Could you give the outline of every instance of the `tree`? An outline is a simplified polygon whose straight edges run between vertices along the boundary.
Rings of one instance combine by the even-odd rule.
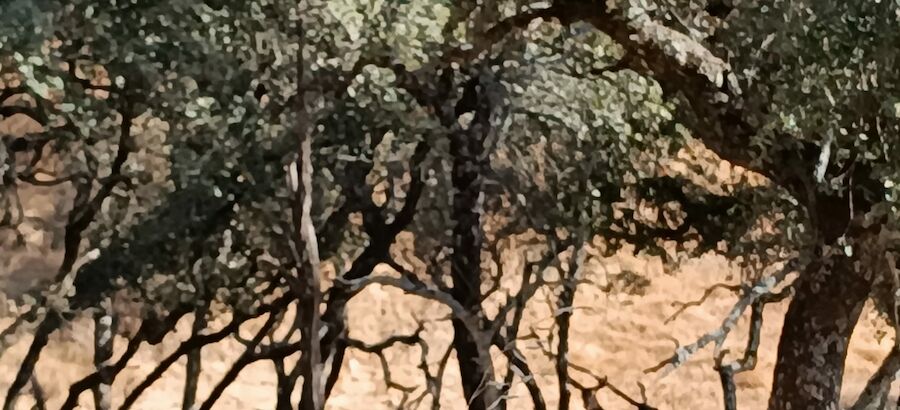
[[[588,388],[569,377],[567,332],[585,246],[597,236],[608,253],[627,243],[671,261],[713,250],[744,261],[748,272],[782,263],[780,274],[751,278],[722,328],[677,353],[670,366],[713,341],[719,346],[748,306],[757,330],[765,303],[792,296],[781,338],[770,409],[837,408],[848,341],[865,302],[872,296],[895,324],[896,262],[892,259],[900,193],[896,51],[899,6],[893,2],[840,3],[664,2],[561,0],[531,6],[514,1],[464,2],[255,1],[45,2],[12,3],[0,36],[3,79],[1,117],[26,116],[43,130],[25,136],[5,136],[0,151],[4,178],[0,228],[16,232],[24,220],[17,198],[31,186],[60,185],[74,198],[62,233],[63,260],[53,283],[35,290],[32,308],[2,334],[36,333],[5,402],[8,409],[28,383],[50,334],[83,311],[96,312],[96,372],[73,385],[64,407],[74,408],[82,391],[93,390],[97,407],[109,407],[108,387],[143,343],[158,343],[185,314],[194,316],[194,333],[124,400],[126,409],[182,355],[190,362],[183,405],[210,408],[246,365],[271,360],[278,379],[278,408],[321,409],[336,383],[347,348],[379,354],[392,343],[427,346],[418,333],[369,346],[348,337],[346,303],[366,285],[382,284],[437,301],[450,308],[462,388],[470,409],[504,407],[516,371],[539,409],[547,405],[517,346],[521,312],[539,289],[558,289],[555,358],[561,408],[568,407],[570,387],[582,390],[586,408],[601,387],[625,395],[604,379]],[[202,403],[195,397],[203,347],[234,335],[243,322],[264,315],[268,318],[220,382]],[[768,182],[697,180],[668,168],[681,148],[700,144],[719,157],[691,162],[724,161],[762,175]],[[111,362],[115,295],[136,292],[145,320],[119,360]],[[541,250],[516,276],[522,285],[491,307],[501,283],[504,244],[531,234]],[[733,374],[753,365],[759,334],[750,334],[746,356],[733,366],[718,360],[727,406],[733,407]],[[404,230],[415,237],[410,260],[399,260],[391,245]],[[228,311],[235,318],[223,330],[207,333],[207,319]],[[422,366],[436,407],[442,383]],[[793,269],[802,272],[783,294],[774,290]],[[496,374],[494,348],[509,364],[503,380]],[[759,221],[773,221],[774,230],[761,238],[753,233]],[[339,267],[336,279],[320,274],[322,261]],[[395,277],[372,273],[381,264],[392,267]],[[544,272],[555,265],[560,281],[546,281]],[[300,403],[291,403],[291,394],[302,377]],[[299,352],[301,357],[290,370],[285,359]],[[290,330],[280,339],[273,331],[285,324]],[[638,408],[648,408],[645,400],[626,399]],[[49,180],[46,164],[60,165]],[[676,259],[665,249],[676,242]]]

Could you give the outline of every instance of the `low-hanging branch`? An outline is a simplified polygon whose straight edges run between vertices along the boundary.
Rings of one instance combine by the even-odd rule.
[[[799,259],[793,259],[785,264],[784,268],[775,274],[758,280],[751,286],[744,288],[741,296],[725,318],[720,327],[705,334],[692,344],[677,348],[674,355],[656,365],[645,370],[645,373],[653,373],[665,368],[669,369],[662,374],[664,375],[685,363],[692,355],[713,341],[717,347],[721,345],[735,326],[745,310],[756,301],[765,296],[775,294],[775,287],[782,283],[789,273],[796,271],[800,267]]]
[[[715,368],[719,375],[723,391],[723,397],[725,410],[737,410],[736,387],[734,381],[734,376],[739,373],[753,370],[757,363],[757,355],[761,340],[761,333],[764,309],[767,304],[780,302],[793,295],[793,286],[789,286],[779,292],[763,295],[752,303],[750,323],[747,342],[743,356],[738,360],[732,363],[724,364],[724,359],[728,352],[727,349],[720,351],[716,358]]]
[[[720,283],[712,286],[706,289],[701,297],[697,300],[681,303],[679,308],[672,314],[664,320],[664,324],[668,324],[674,320],[689,308],[700,306],[718,289],[725,289],[735,293],[742,291],[742,285],[735,285]]]

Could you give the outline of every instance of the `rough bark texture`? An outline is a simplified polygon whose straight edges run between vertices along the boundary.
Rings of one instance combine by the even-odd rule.
[[[877,371],[869,380],[865,388],[850,410],[879,410],[887,408],[891,383],[895,380],[900,372],[900,350],[895,348],[891,351]]]
[[[853,258],[843,256],[836,256],[828,259],[828,264],[812,264],[802,278],[787,313],[779,345],[772,393],[769,404],[769,410],[838,410],[845,361],[849,340],[869,293],[870,283],[863,274],[855,271]]]
[[[452,296],[470,312],[477,314],[481,309],[481,252],[484,238],[481,223],[482,172],[483,168],[484,140],[488,131],[490,110],[485,108],[486,99],[477,80],[472,80],[466,86],[455,111],[457,119],[466,113],[475,111],[475,115],[468,129],[457,129],[451,133],[450,150],[453,158],[452,182],[454,189],[452,215],[455,225],[453,232],[453,251],[451,259]],[[489,351],[490,344],[481,341],[456,317],[453,321],[454,334],[453,345],[457,355],[465,398],[471,410],[485,410],[495,402],[498,393],[490,383],[494,378]]]

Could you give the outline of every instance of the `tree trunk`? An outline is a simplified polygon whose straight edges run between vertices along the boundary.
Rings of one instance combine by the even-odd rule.
[[[182,410],[189,410],[193,408],[196,401],[200,375],[202,371],[202,355],[201,348],[197,348],[188,353],[187,358],[185,381],[185,385],[183,395]],[[205,329],[207,324],[206,317],[208,307],[205,302],[203,305],[195,309],[194,315],[195,315],[192,327],[192,335],[197,335]]]
[[[854,259],[846,256],[832,256],[826,264],[812,263],[801,278],[787,313],[778,349],[778,357],[775,369],[773,389],[769,403],[769,410],[838,410],[845,359],[850,337],[869,294],[870,282],[864,275],[854,269]]]
[[[290,374],[286,372],[283,357],[272,361],[276,369],[277,385],[275,410],[292,410],[291,397],[293,391],[296,385],[296,379],[293,375],[294,371]]]
[[[111,361],[113,353],[113,345],[116,329],[116,323],[115,318],[112,312],[111,300],[107,298],[101,311],[96,314],[94,320],[94,364],[100,375],[101,381],[93,390],[95,409],[100,410],[107,410],[111,408],[111,388],[114,376],[111,366]]]
[[[483,230],[481,222],[482,172],[484,165],[484,142],[489,130],[490,108],[482,91],[480,82],[476,77],[467,84],[455,110],[456,118],[473,111],[475,115],[469,127],[461,127],[454,129],[450,136],[450,152],[453,158],[452,181],[454,189],[452,217],[455,223],[453,231],[453,251],[451,259],[452,296],[468,310],[481,317],[481,253],[483,242]],[[456,352],[461,375],[464,394],[471,410],[487,410],[500,395],[494,384],[493,368],[489,351],[490,341],[482,341],[456,317],[452,322],[454,330],[453,347]]]
[[[292,165],[296,167],[293,173],[292,187],[294,191],[293,218],[298,244],[303,244],[302,261],[296,261],[299,286],[297,313],[300,317],[302,348],[298,364],[303,381],[298,408],[302,410],[322,410],[324,406],[324,382],[322,378],[322,358],[319,339],[322,322],[319,310],[322,297],[320,287],[320,260],[316,230],[311,213],[313,198],[313,154],[312,141],[313,123],[308,110],[305,95],[312,87],[305,76],[305,68],[303,59],[298,59],[296,80],[297,92],[295,128],[299,142],[297,161]],[[303,20],[297,22],[298,32],[298,43],[301,48],[306,44]]]
[[[887,404],[891,384],[897,377],[900,370],[900,350],[894,348],[885,359],[877,371],[869,380],[866,386],[855,403],[849,410],[878,410],[887,408]]]
[[[557,376],[559,393],[558,410],[570,410],[571,393],[569,389],[570,379],[568,370],[569,366],[568,358],[569,348],[569,332],[571,319],[574,307],[574,301],[577,284],[577,273],[580,263],[579,259],[583,256],[580,245],[575,245],[573,249],[565,275],[558,301],[555,321],[558,329],[558,341],[555,365]]]

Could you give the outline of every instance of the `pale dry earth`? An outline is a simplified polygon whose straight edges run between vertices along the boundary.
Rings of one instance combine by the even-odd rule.
[[[614,258],[590,260],[583,273],[591,283],[579,286],[571,336],[571,361],[609,379],[611,383],[639,398],[638,380],[646,385],[648,402],[662,409],[719,409],[721,398],[719,382],[713,367],[711,348],[704,349],[683,366],[663,377],[642,372],[674,353],[674,339],[683,344],[691,343],[705,332],[717,328],[737,297],[724,290],[717,291],[704,305],[690,309],[667,325],[665,319],[678,308],[672,302],[699,299],[705,288],[722,281],[733,269],[721,258],[709,257],[693,260],[675,272],[664,272],[661,264],[622,253]],[[391,289],[374,286],[353,299],[349,319],[353,337],[373,343],[393,334],[413,333],[417,319],[427,323],[425,336],[430,344],[430,362],[436,364],[451,338],[449,323],[444,320],[449,312],[435,304]],[[68,385],[92,371],[91,321],[80,320],[64,331],[56,334],[39,362],[37,375],[49,398],[49,409],[60,406]],[[385,389],[383,373],[377,357],[354,351],[347,358],[336,393],[328,404],[330,409],[394,409],[400,403],[401,393]],[[893,344],[891,333],[878,340],[878,331],[892,333],[868,308],[853,338],[845,377],[844,402],[851,402]],[[768,307],[757,370],[737,376],[740,409],[764,409],[771,381],[775,350],[786,304]],[[245,370],[214,408],[225,409],[273,409],[275,381],[270,364],[257,364]],[[190,333],[190,318],[179,323],[179,332],[155,347],[144,346],[113,386],[118,401]],[[146,393],[136,409],[179,409],[184,371],[183,359]],[[231,341],[204,349],[200,398],[208,393],[243,349],[238,343]],[[401,346],[387,352],[394,382],[424,388],[419,371],[419,349]],[[553,363],[532,339],[520,342],[552,409],[557,399]],[[551,296],[542,293],[530,303],[522,336],[534,329],[546,340],[546,330],[552,321]],[[0,362],[0,390],[7,388],[30,341],[26,338],[5,354]],[[452,359],[446,371],[442,408],[463,409],[458,373]],[[747,325],[745,316],[725,346],[741,353]],[[627,409],[631,407],[604,390],[601,402],[607,409]],[[523,386],[516,385],[512,408],[532,407]],[[645,288],[625,283],[622,272],[631,272],[649,280]],[[83,408],[92,408],[88,394],[82,395]],[[606,292],[599,287],[612,282],[613,290]],[[19,408],[26,408],[30,399],[22,398]],[[575,374],[587,385],[592,379]],[[244,327],[248,335],[257,322]],[[117,339],[117,347],[122,348],[126,340]],[[504,361],[498,357],[498,368]],[[12,319],[3,320],[5,327]]]

